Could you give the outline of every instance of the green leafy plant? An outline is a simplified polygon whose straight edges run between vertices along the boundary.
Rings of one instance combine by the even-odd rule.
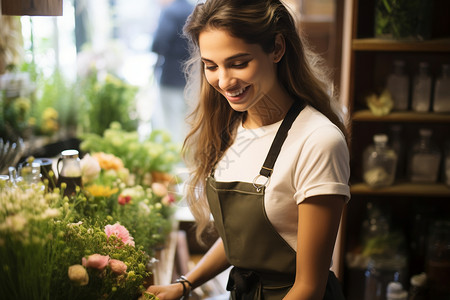
[[[430,37],[431,19],[431,1],[425,0],[377,0],[375,10],[375,37],[387,37],[397,39],[418,39],[422,40]]]
[[[131,131],[137,129],[138,121],[136,111],[135,97],[137,93],[138,88],[127,83],[123,80],[111,74],[107,74],[103,79],[100,79],[98,74],[95,70],[80,82],[80,90],[83,93],[80,98],[82,104],[81,108],[80,119],[84,131],[101,135],[110,125],[114,121],[120,123],[125,130]]]

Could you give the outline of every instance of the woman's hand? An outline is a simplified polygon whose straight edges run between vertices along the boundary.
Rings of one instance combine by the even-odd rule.
[[[146,291],[145,293],[149,293],[154,295],[160,300],[176,300],[180,299],[183,295],[183,291],[184,291],[183,287],[181,283],[173,283],[175,284],[165,285],[157,285],[149,286]]]

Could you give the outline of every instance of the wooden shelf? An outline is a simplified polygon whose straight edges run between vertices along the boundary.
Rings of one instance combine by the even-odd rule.
[[[361,110],[353,113],[352,120],[358,122],[416,122],[439,123],[450,123],[450,113],[427,113],[409,112],[411,111],[403,112],[393,112],[385,116],[377,116],[373,114],[370,110]]]
[[[406,183],[396,184],[388,187],[382,188],[371,188],[366,184],[362,183],[359,183],[351,185],[351,193],[354,195],[363,195],[386,196],[404,196],[427,197],[450,197],[450,187],[443,184],[428,184],[410,183]]]
[[[371,38],[364,39],[352,39],[352,49],[356,51],[392,51],[421,52],[450,52],[450,39],[439,39],[423,41],[403,41],[383,39]]]

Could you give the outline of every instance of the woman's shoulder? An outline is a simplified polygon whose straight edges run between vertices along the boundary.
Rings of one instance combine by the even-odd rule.
[[[299,115],[295,121],[293,125],[293,131],[305,137],[316,136],[323,138],[321,139],[330,138],[334,136],[345,141],[345,136],[337,126],[333,123],[323,114],[311,106],[307,105]]]

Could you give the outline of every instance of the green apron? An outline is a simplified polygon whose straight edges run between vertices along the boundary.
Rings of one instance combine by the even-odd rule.
[[[282,145],[293,122],[305,105],[297,101],[291,108],[284,119],[276,135],[259,175],[267,178],[266,184],[255,184],[257,177],[253,183],[241,182],[219,182],[214,179],[214,170],[207,179],[206,193],[217,231],[222,239],[229,264],[234,266],[231,270],[227,288],[230,292],[231,299],[242,300],[255,300],[259,299],[272,300],[280,300],[288,293],[294,282],[296,269],[296,253],[290,246],[279,234],[268,219],[264,205],[265,186],[268,182],[274,165]],[[330,270],[325,299],[344,299],[337,279]]]

